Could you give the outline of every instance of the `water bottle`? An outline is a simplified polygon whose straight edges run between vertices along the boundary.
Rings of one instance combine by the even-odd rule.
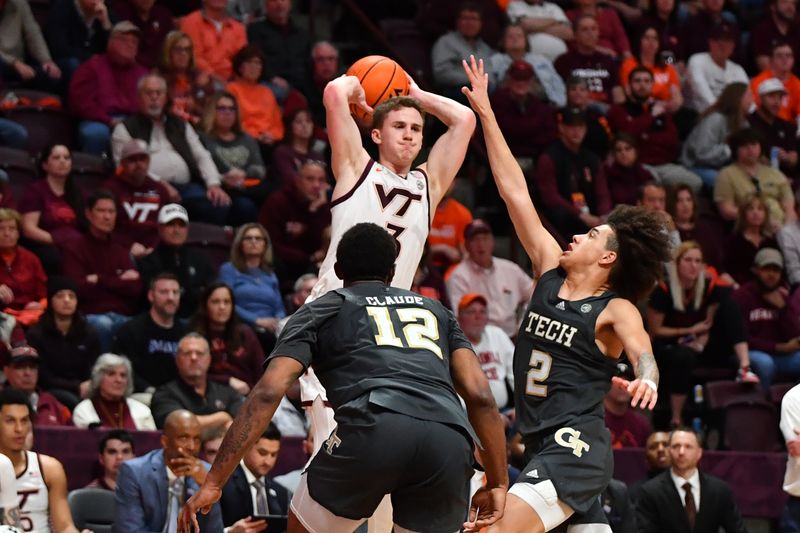
[[[699,405],[703,404],[704,400],[704,395],[703,386],[699,384],[696,384],[693,389],[694,403]]]
[[[775,169],[779,169],[780,165],[779,157],[780,147],[772,147],[770,151],[770,159],[771,167]]]

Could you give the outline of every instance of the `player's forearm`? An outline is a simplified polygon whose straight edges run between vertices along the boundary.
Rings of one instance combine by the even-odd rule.
[[[468,412],[470,421],[478,436],[484,448],[479,451],[486,475],[488,488],[501,487],[509,487],[508,475],[506,442],[505,433],[505,426],[489,389],[489,397],[477,405],[468,405]]]
[[[474,121],[474,116],[471,110],[463,105],[451,99],[436,94],[421,90],[416,90],[409,94],[419,101],[426,113],[433,115],[449,128],[465,126]],[[474,130],[474,122],[472,127]]]
[[[652,381],[657,387],[659,380],[659,371],[653,354],[647,350],[639,354],[638,361],[634,364],[636,379]]]
[[[348,105],[351,99],[358,91],[362,89],[357,77],[353,76],[341,76],[330,81],[326,86],[323,93],[323,102],[325,107],[329,109]]]

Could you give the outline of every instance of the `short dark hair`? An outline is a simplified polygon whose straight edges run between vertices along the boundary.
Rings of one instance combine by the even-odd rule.
[[[425,113],[420,103],[417,99],[407,96],[397,96],[389,99],[374,107],[372,129],[380,129],[383,125],[385,119],[389,112],[399,109],[403,107],[416,109],[421,115],[424,122],[425,117]]]
[[[611,212],[607,221],[614,233],[608,240],[606,247],[618,254],[609,276],[610,288],[619,295],[635,304],[646,297],[661,278],[663,270],[663,263],[672,259],[670,238],[666,228],[662,214],[653,212],[641,206],[636,207],[620,205]]]
[[[644,193],[647,188],[652,187],[664,191],[665,195],[667,191],[666,187],[661,183],[654,180],[649,180],[639,186],[638,191],[638,198],[640,201],[644,199]]]
[[[270,440],[277,441],[281,440],[282,436],[281,432],[273,422],[270,422],[265,430],[260,437],[260,439],[265,439]]]
[[[466,11],[478,13],[478,14],[482,19],[483,15],[481,6],[473,0],[464,0],[460,5],[456,13],[456,20]]]
[[[0,409],[6,405],[23,405],[28,408],[30,414],[32,417],[34,412],[30,403],[29,396],[23,392],[9,387],[0,390]]]
[[[684,432],[689,433],[694,435],[700,448],[702,448],[702,439],[700,434],[696,430],[691,427],[687,426],[678,426],[670,431],[669,434],[668,443],[670,443],[674,433],[679,432]]]
[[[235,75],[240,75],[240,67],[246,62],[254,58],[259,58],[262,62],[262,74],[266,63],[266,59],[262,50],[258,47],[254,45],[247,45],[239,50],[232,59],[232,67]]]
[[[116,198],[114,194],[109,190],[104,188],[99,188],[93,190],[87,197],[86,205],[89,210],[93,209],[99,201],[105,199],[113,201],[111,202],[116,202]]]
[[[622,142],[628,144],[638,151],[638,142],[636,138],[631,134],[627,132],[621,131],[616,134],[612,140],[611,144],[612,150],[616,145],[617,143]]]
[[[384,228],[372,223],[359,223],[345,232],[338,244],[336,254],[337,271],[346,281],[369,280],[386,280],[394,266],[398,251],[396,242]]]
[[[794,51],[791,44],[787,40],[783,39],[778,39],[773,41],[771,45],[770,51],[770,55],[773,55],[775,51],[779,48],[788,47]]]
[[[131,433],[123,429],[114,429],[105,434],[103,438],[99,441],[98,450],[100,454],[104,453],[108,441],[113,440],[118,440],[124,443],[127,443],[131,445],[131,449],[135,452],[135,443]]]
[[[643,65],[639,65],[630,71],[627,82],[630,84],[634,76],[639,73],[646,73],[654,81],[654,75],[652,71]]]
[[[763,148],[764,142],[763,136],[756,129],[747,127],[740,129],[729,135],[728,142],[731,152],[731,157],[735,160],[737,155],[738,149],[745,145],[758,144]]]
[[[180,281],[178,277],[174,273],[166,271],[163,271],[151,279],[148,285],[149,290],[153,290],[157,282],[163,280],[169,280],[177,282],[180,286]]]

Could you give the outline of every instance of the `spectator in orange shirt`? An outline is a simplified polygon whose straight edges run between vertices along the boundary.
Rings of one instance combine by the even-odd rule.
[[[428,241],[430,248],[431,262],[443,272],[452,265],[460,262],[463,257],[464,247],[464,230],[473,220],[472,213],[462,204],[451,197],[456,181],[454,180],[445,196],[437,207],[431,225]]]
[[[679,76],[676,69],[671,63],[667,63],[663,57],[659,33],[656,27],[647,25],[643,27],[639,35],[639,39],[633,44],[636,48],[635,56],[631,56],[625,59],[620,68],[619,80],[626,93],[629,93],[629,78],[632,71],[638,66],[643,66],[653,73],[652,97],[656,100],[661,101],[665,104],[668,112],[674,113],[681,107],[683,100],[681,92]]]
[[[193,12],[182,19],[180,29],[191,38],[194,48],[194,55],[197,66],[217,79],[220,83],[224,83],[231,79],[233,73],[232,58],[243,47],[247,45],[245,25],[226,15],[227,0],[204,0],[203,8]]]
[[[281,110],[273,93],[269,88],[257,83],[262,75],[264,67],[264,56],[260,49],[254,46],[247,46],[239,51],[234,57],[233,62],[236,79],[227,85],[226,90],[234,95],[238,102],[243,130],[258,141],[263,147],[270,147],[284,137],[284,131]]]
[[[203,109],[209,96],[214,94],[214,81],[210,74],[198,68],[195,63],[193,42],[190,37],[182,31],[176,30],[169,33],[165,41],[158,70],[167,82],[169,99],[171,106],[170,112],[176,116],[194,125],[200,122]]]
[[[792,48],[788,42],[783,41],[775,44],[772,49],[769,67],[751,80],[750,86],[756,105],[760,107],[760,98],[758,94],[758,89],[761,83],[768,79],[776,78],[782,82],[786,93],[781,103],[778,118],[794,123],[800,110],[800,79],[792,73],[794,62],[794,54]]]

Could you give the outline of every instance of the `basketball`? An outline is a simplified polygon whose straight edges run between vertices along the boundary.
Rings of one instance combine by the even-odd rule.
[[[359,59],[347,70],[347,74],[357,77],[365,92],[367,104],[372,108],[392,97],[409,95],[409,84],[405,72],[401,66],[393,60],[383,56],[373,55]],[[372,118],[370,114],[351,104],[350,108],[352,113],[367,124],[371,123]]]

